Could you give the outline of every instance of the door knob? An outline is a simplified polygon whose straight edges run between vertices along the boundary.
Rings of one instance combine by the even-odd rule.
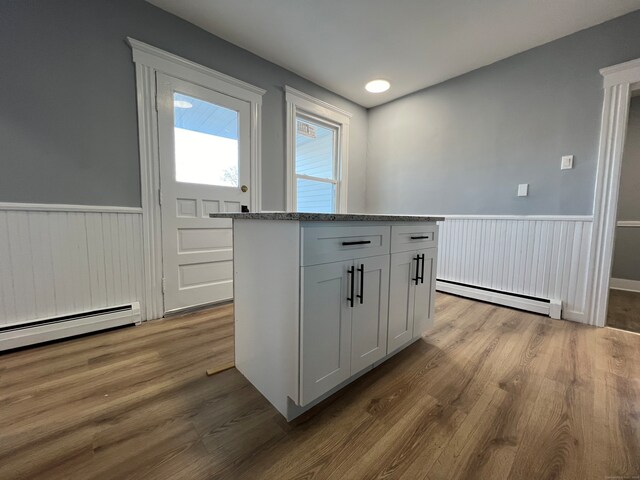
[[[248,187],[246,185],[242,185],[241,187],[241,191],[244,193],[248,191]]]

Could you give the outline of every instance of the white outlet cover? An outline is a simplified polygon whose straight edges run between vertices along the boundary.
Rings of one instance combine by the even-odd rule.
[[[574,156],[572,155],[561,156],[561,170],[573,169],[573,164]]]
[[[520,184],[518,185],[517,196],[520,197],[524,197],[528,196],[528,190],[529,184]]]

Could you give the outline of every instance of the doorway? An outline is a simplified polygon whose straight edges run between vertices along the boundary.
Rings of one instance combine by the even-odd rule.
[[[640,248],[640,179],[640,94],[632,97],[630,103],[626,135],[622,159],[614,244],[607,319],[607,326],[640,333]]]
[[[233,257],[231,220],[209,218],[209,213],[247,211],[250,204],[250,103],[169,75],[157,73],[158,133],[160,180],[164,314],[233,299]]]

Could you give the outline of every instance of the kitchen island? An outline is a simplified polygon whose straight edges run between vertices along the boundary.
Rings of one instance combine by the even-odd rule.
[[[272,212],[211,214],[212,218],[229,218],[233,220],[235,338],[235,366],[276,408],[287,420],[291,420],[420,338],[433,323],[438,234],[437,217],[389,215],[295,213]]]

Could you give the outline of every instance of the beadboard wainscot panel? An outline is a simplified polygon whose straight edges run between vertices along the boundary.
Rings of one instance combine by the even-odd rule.
[[[78,313],[136,302],[140,303],[144,320],[144,290],[142,248],[142,217],[140,208],[66,205],[0,203],[0,325]]]
[[[438,279],[446,280],[513,293],[549,299],[562,300],[563,318],[581,322],[587,322],[586,291],[593,217],[589,216],[481,216],[443,215],[447,220],[440,223],[440,239],[438,255]]]

